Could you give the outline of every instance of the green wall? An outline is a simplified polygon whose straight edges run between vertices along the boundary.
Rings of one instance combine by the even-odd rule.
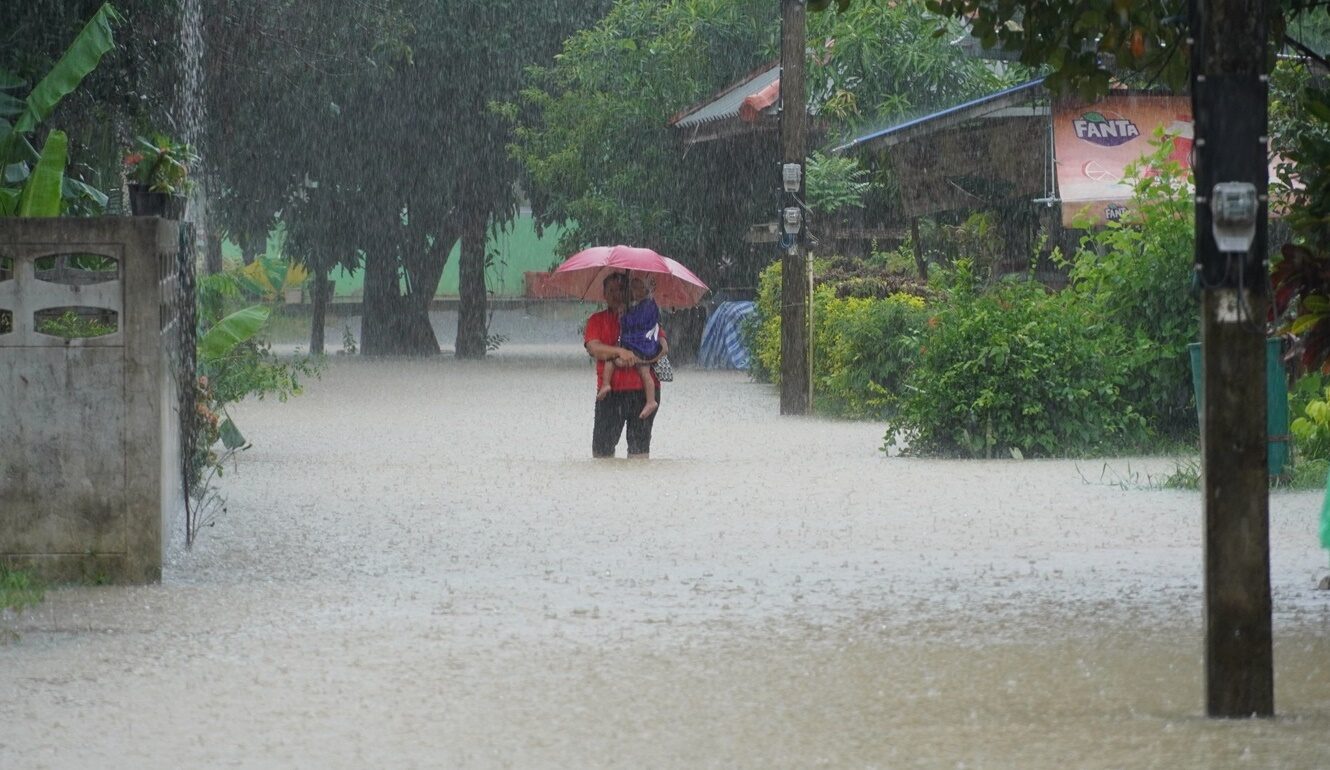
[[[529,214],[521,214],[507,229],[491,237],[487,245],[487,252],[496,252],[495,264],[487,272],[487,286],[494,297],[521,297],[524,292],[523,273],[529,271],[547,271],[556,263],[555,251],[562,229],[555,227],[546,228],[543,237],[536,236],[534,222]],[[359,271],[354,274],[338,269],[331,276],[336,283],[335,296],[339,298],[359,298],[362,293],[363,276]],[[449,256],[436,296],[455,297],[458,293],[458,267],[460,246],[455,245]],[[269,257],[280,257],[284,233],[280,226],[269,239],[267,252]],[[235,245],[228,242],[223,244],[223,255],[226,260],[240,261],[240,251]]]

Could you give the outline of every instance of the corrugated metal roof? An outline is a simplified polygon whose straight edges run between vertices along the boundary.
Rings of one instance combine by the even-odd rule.
[[[738,117],[740,106],[745,98],[754,94],[777,80],[780,74],[779,64],[774,64],[766,68],[758,71],[730,87],[709,101],[681,113],[671,121],[670,125],[680,128],[696,126],[713,121]]]
[[[1034,80],[949,108],[861,136],[832,150],[837,153],[876,144],[890,146],[909,139],[1010,107],[1034,96],[1037,88],[1042,86],[1044,78]]]

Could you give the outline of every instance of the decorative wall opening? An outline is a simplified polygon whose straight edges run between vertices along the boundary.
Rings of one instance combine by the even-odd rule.
[[[14,279],[14,263],[11,257],[0,256],[0,283]]]
[[[0,335],[8,334],[13,331],[13,312],[5,309],[0,309]]]
[[[38,334],[62,338],[68,340],[101,337],[116,333],[119,329],[119,315],[116,311],[105,308],[78,306],[67,306],[41,309],[35,312],[33,318],[34,328]]]
[[[104,255],[84,253],[45,256],[34,260],[35,278],[40,281],[62,285],[80,286],[97,284],[118,280],[120,276],[120,264],[116,259]]]

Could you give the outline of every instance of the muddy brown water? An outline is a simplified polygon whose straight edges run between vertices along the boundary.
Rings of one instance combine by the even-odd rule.
[[[34,609],[2,621],[20,637],[0,649],[0,768],[318,767],[635,768],[1330,768],[1330,595],[1314,589],[1327,564],[1316,538],[1318,493],[1275,493],[1271,499],[1277,719],[1216,721],[1202,716],[1201,519],[1197,493],[1143,488],[1175,465],[1167,458],[1062,461],[941,461],[884,456],[882,425],[778,416],[775,392],[736,373],[685,369],[665,388],[650,462],[589,460],[592,376],[576,345],[576,322],[515,316],[511,341],[486,362],[334,360],[297,400],[245,403],[235,415],[255,445],[224,480],[229,505],[190,552],[175,548],[160,587],[62,587]]]

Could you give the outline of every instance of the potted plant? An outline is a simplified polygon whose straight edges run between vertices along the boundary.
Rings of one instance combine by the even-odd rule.
[[[190,164],[197,162],[198,157],[190,145],[178,142],[163,134],[157,133],[150,138],[136,137],[136,150],[127,155],[125,160],[127,177],[129,181],[129,198],[131,213],[136,216],[158,216],[177,220],[183,217],[187,194],[192,184],[188,177]]]

